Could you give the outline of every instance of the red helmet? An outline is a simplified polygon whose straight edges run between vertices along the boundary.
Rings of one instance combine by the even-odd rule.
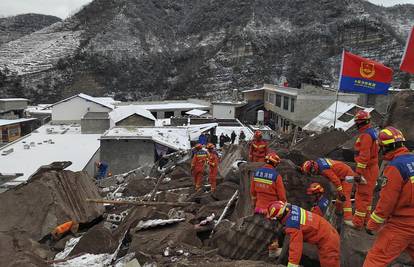
[[[208,149],[214,149],[215,147],[215,145],[211,143],[208,143],[206,147]]]
[[[202,144],[198,143],[199,144],[196,144],[194,148],[197,150],[201,150],[203,148]]]
[[[370,120],[371,118],[370,113],[366,111],[362,110],[359,110],[356,114],[354,118],[354,121],[363,121]]]
[[[401,131],[393,127],[390,126],[383,129],[380,131],[378,139],[380,147],[381,146],[387,146],[394,143],[406,141]]]
[[[262,138],[262,132],[260,131],[255,131],[254,136],[255,139]]]
[[[286,203],[282,201],[274,201],[276,202],[271,202],[268,207],[268,212],[267,217],[271,219],[280,219],[283,215],[287,207],[287,203]]]
[[[312,160],[307,160],[309,161],[305,161],[302,166],[302,171],[306,174],[317,174],[319,170],[319,167],[316,161]]]
[[[265,158],[266,162],[267,163],[268,163],[274,166],[274,167],[278,165],[279,164],[281,160],[279,156],[276,153],[272,152],[268,154],[267,154]]]
[[[324,192],[324,188],[318,183],[312,183],[307,189],[307,193],[308,195],[319,194],[323,194]]]

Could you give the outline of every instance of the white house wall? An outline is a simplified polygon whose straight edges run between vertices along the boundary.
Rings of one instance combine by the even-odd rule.
[[[235,107],[230,105],[213,105],[213,117],[219,119],[234,119],[235,117]]]
[[[66,101],[58,104],[52,107],[52,122],[80,122],[81,118],[88,112],[108,112],[111,110],[108,108],[100,105],[90,101],[88,101],[80,97],[76,97]]]

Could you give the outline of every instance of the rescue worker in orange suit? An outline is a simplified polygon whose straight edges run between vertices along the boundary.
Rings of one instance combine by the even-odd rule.
[[[362,229],[365,223],[369,218],[371,210],[371,205],[373,197],[373,193],[379,173],[378,158],[379,147],[378,144],[378,135],[375,129],[370,124],[371,116],[367,111],[359,110],[355,116],[354,120],[360,134],[357,139],[354,147],[355,153],[354,159],[356,163],[356,168],[355,172],[360,176],[364,177],[367,183],[365,184],[360,183],[356,185],[355,204],[355,213],[352,222],[344,221],[344,223],[357,229]],[[357,182],[357,177],[354,178]]]
[[[252,162],[265,162],[265,157],[268,153],[268,146],[267,142],[263,140],[262,133],[261,131],[256,131],[254,134],[254,138],[250,145],[249,152],[249,160]]]
[[[266,214],[268,205],[272,202],[278,200],[287,201],[286,193],[281,175],[277,172],[275,168],[280,162],[280,157],[275,153],[269,153],[265,158],[266,164],[262,167],[255,170],[251,182],[251,196],[252,206],[256,214],[257,213]]]
[[[56,227],[51,233],[51,235],[54,240],[58,240],[60,239],[66,234],[70,232],[75,233],[78,231],[79,224],[73,221],[68,221]]]
[[[278,220],[284,227],[284,233],[290,237],[289,252],[289,260],[288,267],[298,267],[301,261],[303,246],[303,241],[317,246],[319,253],[320,267],[340,267],[340,239],[336,230],[325,219],[318,215],[304,209],[298,206],[289,204],[281,201],[277,201],[270,204],[268,208],[268,219]]]
[[[307,189],[307,195],[311,196],[313,204],[313,207],[311,208],[311,212],[316,214],[322,217],[324,217],[325,214],[330,202],[325,196],[324,198],[324,188],[318,183],[312,183]]]
[[[341,214],[343,210],[344,220],[350,222],[352,221],[352,206],[351,202],[352,184],[345,181],[345,177],[350,176],[356,176],[351,167],[340,161],[337,161],[326,158],[320,158],[315,161],[310,160],[303,163],[302,168],[303,173],[310,175],[321,175],[325,177],[333,183],[336,188],[338,196],[336,203],[336,210]]]
[[[194,180],[194,184],[195,188],[196,191],[200,191],[202,186],[202,182],[204,171],[204,169],[207,163],[209,157],[208,152],[204,150],[202,145],[198,143],[195,147],[195,151],[193,157],[191,165],[191,169]]]
[[[211,192],[215,192],[216,190],[216,181],[218,172],[219,158],[217,151],[216,152],[214,144],[210,143],[208,143],[206,148],[207,148],[209,155],[208,161],[209,167],[209,182],[211,186]]]
[[[384,171],[385,180],[383,182],[379,200],[374,211],[371,215],[366,227],[366,231],[371,234],[379,230],[377,238],[366,258],[363,267],[378,267],[387,266],[405,250],[414,262],[414,200],[413,196],[414,188],[414,157],[404,145],[405,140],[403,134],[397,129],[393,127],[387,127],[379,132],[379,144],[383,155],[383,159],[390,162]]]

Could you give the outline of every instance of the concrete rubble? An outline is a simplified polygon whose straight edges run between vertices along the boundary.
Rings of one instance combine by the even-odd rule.
[[[262,163],[246,163],[247,144],[224,147],[216,193],[211,193],[206,181],[202,192],[194,192],[189,171],[190,155],[181,152],[165,161],[162,165],[148,166],[96,182],[84,173],[67,171],[57,168],[46,168],[36,174],[25,184],[0,194],[0,266],[198,266],[286,266],[288,240],[284,240],[283,254],[277,259],[269,257],[267,247],[272,241],[282,238],[279,234],[281,226],[258,215],[253,215],[250,203],[250,173]],[[312,205],[304,190],[311,182],[319,182],[326,188],[328,197],[333,199],[335,190],[326,179],[319,177],[306,177],[298,171],[296,165],[307,159],[329,155],[352,137],[345,133],[335,131],[305,137],[288,151],[285,144],[273,143],[271,148],[281,154],[283,159],[277,169],[283,178],[289,201],[308,209]],[[360,266],[373,241],[373,237],[341,226],[332,206],[326,218],[341,231],[342,245],[342,267]],[[70,219],[78,221],[80,225],[78,233],[69,235],[56,242],[45,242],[44,238],[56,225]],[[305,245],[302,266],[319,266],[317,252],[314,246]],[[404,254],[393,266],[403,266],[410,261]],[[332,140],[325,146],[311,145],[321,140]],[[235,201],[229,205],[229,200],[234,196]]]

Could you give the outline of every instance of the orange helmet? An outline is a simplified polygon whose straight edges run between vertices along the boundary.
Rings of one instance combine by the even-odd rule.
[[[382,146],[386,146],[399,142],[403,142],[406,140],[405,139],[401,131],[393,127],[389,126],[384,129],[381,130],[378,137],[379,145]]]
[[[198,143],[199,144],[196,144],[194,148],[197,150],[201,150],[203,148],[202,144]]]
[[[268,207],[268,212],[267,217],[271,219],[280,219],[283,215],[285,212],[287,208],[287,203],[286,203],[282,201],[274,201],[276,202],[271,202]]]
[[[323,194],[324,192],[324,188],[318,183],[312,183],[307,189],[307,193],[308,195],[319,194]]]
[[[359,110],[356,114],[354,118],[355,123],[357,121],[363,121],[370,120],[371,118],[370,113],[366,111],[362,110]]]
[[[312,160],[308,160],[303,163],[302,168],[303,173],[308,174],[317,174],[319,170],[319,167],[316,161]]]
[[[265,158],[266,162],[267,163],[268,163],[274,166],[274,167],[278,165],[279,164],[281,160],[279,156],[276,153],[272,152],[268,154],[267,154]]]
[[[214,149],[215,147],[215,145],[211,143],[208,143],[206,147],[208,149]]]
[[[262,132],[260,131],[255,131],[254,136],[255,139],[262,138]]]

